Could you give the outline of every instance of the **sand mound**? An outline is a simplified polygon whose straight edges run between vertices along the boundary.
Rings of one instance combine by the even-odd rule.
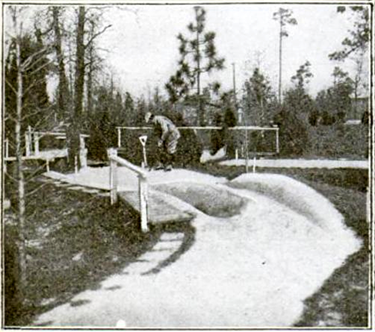
[[[329,200],[310,187],[298,181],[284,175],[270,174],[244,174],[229,182],[228,185],[234,188],[239,188],[251,190],[265,195],[287,206],[296,212],[304,216],[323,229],[331,231],[342,231],[344,227],[343,216],[337,211]]]
[[[210,216],[217,217],[231,217],[240,213],[242,208],[246,205],[247,200],[244,198],[234,194],[229,190],[224,187],[220,187],[212,184],[208,184],[191,182],[175,182],[173,183],[163,184],[154,186],[154,188],[161,191],[177,197],[193,206],[202,212]]]

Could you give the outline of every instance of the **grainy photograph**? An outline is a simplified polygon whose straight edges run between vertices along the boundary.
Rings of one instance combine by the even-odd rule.
[[[333,328],[372,328],[372,225],[371,148],[372,134],[371,35],[372,6],[370,2],[341,3],[212,3],[107,3],[74,3],[2,2],[2,237],[2,328],[172,329]]]

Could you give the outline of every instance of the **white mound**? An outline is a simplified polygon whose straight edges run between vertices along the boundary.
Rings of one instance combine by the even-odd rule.
[[[214,155],[210,155],[212,154],[207,150],[204,150],[200,159],[201,164],[202,163],[205,163],[219,160],[223,159],[226,155],[226,150],[224,146],[223,148],[219,149]]]

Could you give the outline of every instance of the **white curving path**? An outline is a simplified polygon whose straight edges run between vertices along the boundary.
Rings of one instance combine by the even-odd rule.
[[[286,177],[256,179],[247,174],[234,181],[245,183],[256,181],[267,182],[269,189],[261,193],[252,190],[230,188],[222,184],[217,184],[248,199],[248,203],[240,215],[230,218],[214,218],[201,213],[190,206],[198,215],[192,224],[196,229],[195,242],[176,262],[167,266],[158,273],[142,275],[177,249],[181,234],[165,234],[153,250],[146,254],[145,261],[125,268],[123,274],[114,275],[102,282],[100,289],[85,291],[75,296],[73,301],[85,300],[82,306],[73,306],[67,303],[41,315],[34,323],[41,324],[48,322],[48,326],[95,327],[155,327],[285,327],[293,325],[303,312],[303,301],[314,293],[332,273],[351,254],[360,248],[361,243],[352,232],[344,227],[342,217],[327,200],[310,188]],[[290,184],[296,197],[308,195],[309,200],[315,201],[314,209],[323,201],[325,211],[316,220],[304,212],[305,206],[298,210],[295,206],[289,207],[288,200],[278,201],[270,197],[269,192],[280,186],[280,180],[283,186]],[[191,173],[190,177],[204,181],[204,176]],[[175,237],[175,241],[168,241],[168,237]],[[212,177],[206,178],[212,185]],[[335,227],[323,227],[331,224]]]

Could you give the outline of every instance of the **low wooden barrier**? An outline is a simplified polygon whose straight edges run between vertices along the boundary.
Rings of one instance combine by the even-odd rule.
[[[122,158],[117,156],[117,149],[108,149],[108,155],[110,162],[110,195],[111,205],[118,201],[118,195],[117,190],[118,184],[117,165],[123,166],[134,172],[138,175],[138,185],[139,205],[139,209],[141,216],[141,228],[143,232],[148,232],[148,193],[147,172],[143,169],[137,166]]]

